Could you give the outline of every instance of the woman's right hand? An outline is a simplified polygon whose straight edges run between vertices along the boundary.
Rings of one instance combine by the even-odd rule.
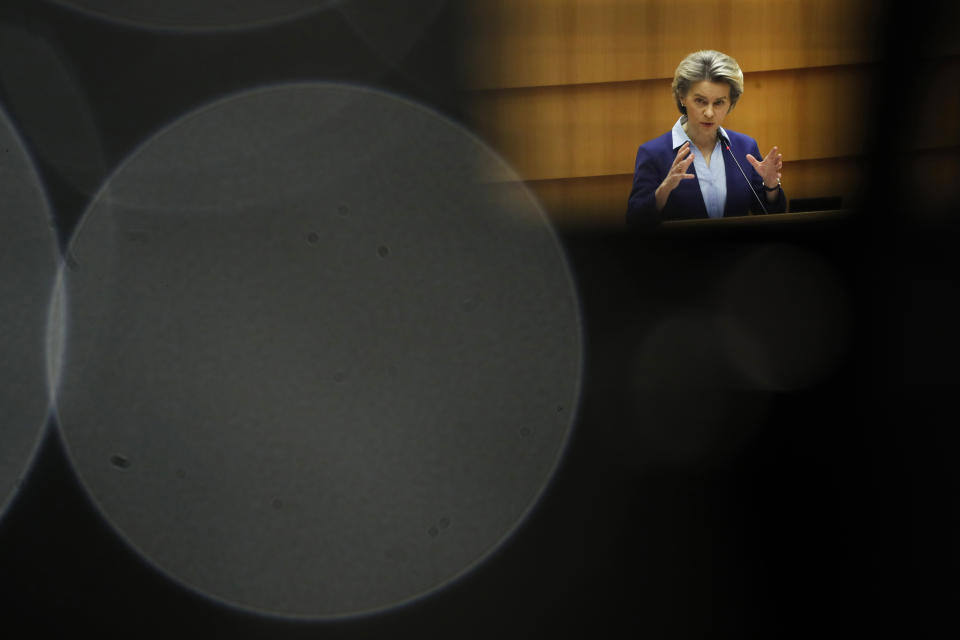
[[[690,147],[690,143],[688,140],[679,148],[676,156],[672,164],[667,176],[656,190],[655,195],[657,210],[662,211],[670,194],[679,184],[682,180],[691,179],[695,179],[696,176],[687,172],[694,159],[694,155]]]

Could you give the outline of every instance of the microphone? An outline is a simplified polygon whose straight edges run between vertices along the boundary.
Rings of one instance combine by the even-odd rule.
[[[742,167],[737,160],[729,145],[729,140],[725,137],[718,126],[717,136],[722,146],[726,148],[739,170],[758,203],[765,214],[769,214],[768,213],[763,203],[753,188]],[[747,211],[752,216],[752,212]]]

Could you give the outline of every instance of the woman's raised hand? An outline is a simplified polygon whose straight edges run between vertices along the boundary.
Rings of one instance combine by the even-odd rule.
[[[746,158],[762,178],[766,187],[773,187],[777,184],[781,177],[782,165],[782,157],[777,146],[774,146],[768,154],[764,158],[762,162],[758,160],[751,154],[747,154]]]
[[[655,194],[657,209],[662,210],[666,203],[668,196],[679,184],[682,180],[695,179],[696,176],[687,172],[694,159],[694,155],[690,147],[690,142],[687,141],[679,148],[676,156],[666,177],[656,191]]]

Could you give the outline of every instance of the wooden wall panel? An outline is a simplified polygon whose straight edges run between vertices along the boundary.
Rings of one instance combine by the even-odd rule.
[[[867,165],[861,157],[846,157],[844,158],[830,158],[792,162],[785,166],[783,182],[788,199],[801,198],[842,197],[842,207],[849,208],[855,206],[860,200],[865,183]]]
[[[514,167],[524,179],[544,179],[591,176],[631,171],[637,143],[671,128],[677,113],[670,100],[669,81],[654,82],[553,87],[479,93],[474,96],[472,114],[476,128]]]
[[[473,98],[473,116],[475,128],[508,160],[525,180],[536,180],[596,176],[632,172],[638,145],[669,130],[679,115],[671,99],[669,79],[643,82],[580,85],[477,92]],[[725,120],[725,127],[754,136],[764,155],[774,143],[780,146],[786,160],[805,160],[859,155],[864,147],[863,125],[871,113],[863,108],[867,76],[864,67],[844,66],[747,74],[743,98]]]
[[[526,184],[537,197],[553,222],[559,227],[564,228],[587,227],[592,228],[611,228],[624,226],[627,202],[632,182],[632,175],[618,175],[550,180],[531,181]]]
[[[472,0],[469,4],[471,26],[466,44],[473,87],[523,87],[671,78],[679,61],[691,51],[706,48],[718,49],[735,57],[745,72],[860,63],[876,59],[873,44],[877,32],[868,0],[719,0],[706,3],[698,0]]]

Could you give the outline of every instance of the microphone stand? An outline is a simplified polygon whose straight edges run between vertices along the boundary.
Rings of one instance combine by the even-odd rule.
[[[717,136],[721,143],[721,145],[725,147],[734,161],[740,172],[758,203],[763,211],[764,215],[768,213],[763,203],[753,188],[742,167],[737,160],[731,149],[727,140],[718,130]],[[748,214],[753,215],[753,214],[748,209]]]

